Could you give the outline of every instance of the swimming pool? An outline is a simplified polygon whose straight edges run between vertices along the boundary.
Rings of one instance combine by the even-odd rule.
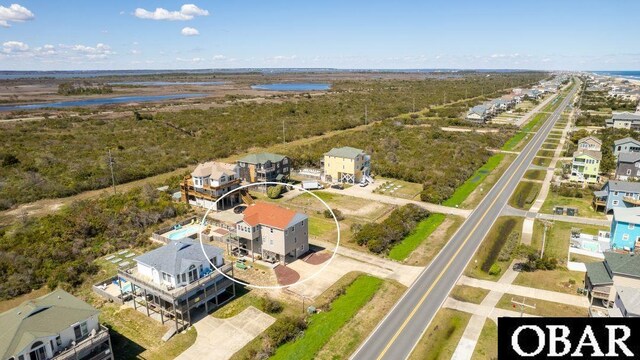
[[[164,235],[171,240],[177,240],[189,237],[193,235],[198,233],[200,231],[201,225],[189,225],[177,230],[175,230],[167,234]]]

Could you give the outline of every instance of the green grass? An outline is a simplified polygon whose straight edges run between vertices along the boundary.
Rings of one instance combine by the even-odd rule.
[[[534,309],[526,307],[524,309],[524,313],[527,314],[546,317],[584,317],[588,316],[588,312],[586,308],[579,307],[571,305],[559,303],[536,299],[525,299],[526,303],[531,305],[536,304]],[[520,309],[517,305],[515,309],[512,303],[512,299],[516,301],[520,302],[524,299],[522,297],[506,293],[499,301],[495,307],[513,311],[520,312]]]
[[[392,248],[389,253],[389,258],[399,261],[403,261],[405,259],[435,230],[439,227],[445,219],[445,215],[441,214],[433,213],[426,219],[421,221],[416,227],[413,233],[408,236],[403,240]]]
[[[531,164],[533,164],[538,166],[547,167],[550,165],[552,159],[546,158],[535,157]]]
[[[476,304],[480,304],[489,292],[489,290],[474,287],[465,285],[457,285],[451,290],[450,297],[457,300]]]
[[[499,253],[504,243],[511,233],[516,232],[520,233],[522,228],[523,218],[503,216],[498,218],[483,241],[482,244],[474,256],[473,261],[470,262],[465,272],[466,275],[471,277],[495,281],[501,276],[510,264],[511,261],[496,261]],[[492,263],[497,264],[501,269],[500,273],[495,275],[488,274],[488,269]],[[483,264],[484,266],[486,270],[483,270]]]
[[[584,287],[585,274],[581,272],[571,271],[560,268],[559,269],[548,271],[539,270],[534,272],[520,272],[512,284],[540,289],[565,293],[570,294],[577,294],[577,287]]]
[[[552,150],[543,149],[537,152],[536,156],[547,157],[553,157],[554,155],[554,151]]]
[[[490,360],[497,359],[497,324],[491,319],[487,318],[486,320],[475,348],[471,360]]]
[[[526,171],[523,177],[524,179],[535,180],[544,180],[545,177],[547,172],[544,170],[529,170],[527,171]]]
[[[537,128],[538,124],[541,124],[541,120],[547,118],[548,114],[538,113],[526,125],[522,127],[520,131],[511,138],[503,145],[502,150],[510,151],[514,149],[519,145],[529,132]]]
[[[527,210],[531,207],[537,196],[541,188],[541,184],[527,181],[521,181],[516,188],[513,195],[509,200],[509,203],[512,207],[520,209]]]
[[[506,155],[502,153],[498,153],[490,157],[485,164],[481,167],[468,179],[464,183],[458,187],[450,198],[443,202],[443,205],[453,207],[461,205],[464,201],[482,182],[501,162]]]
[[[314,359],[315,354],[329,341],[331,337],[355,315],[374,295],[383,283],[383,280],[370,276],[364,275],[359,277],[350,285],[346,289],[345,294],[336,299],[331,305],[331,310],[314,315],[310,318],[308,328],[305,330],[304,335],[292,342],[287,343],[278,348],[272,359]]]
[[[582,198],[568,197],[560,196],[557,192],[550,191],[543,205],[539,211],[543,213],[552,214],[554,207],[558,206],[569,207],[574,207],[578,209],[578,216],[599,219],[606,219],[606,215],[601,212],[596,212],[592,206],[592,191],[585,189]]]
[[[327,219],[323,217],[311,215],[309,218],[309,235],[315,237],[322,237],[333,231],[335,232],[336,228],[335,223],[333,219]]]
[[[428,328],[409,357],[410,360],[427,360],[450,359],[469,321],[471,314],[445,308],[441,308],[433,319]]]

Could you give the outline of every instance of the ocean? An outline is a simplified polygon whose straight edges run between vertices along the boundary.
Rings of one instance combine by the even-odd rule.
[[[617,77],[635,80],[640,80],[640,71],[593,71],[593,73],[600,75]]]

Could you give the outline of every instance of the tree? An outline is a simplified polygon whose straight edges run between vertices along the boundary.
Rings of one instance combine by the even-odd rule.
[[[274,186],[268,187],[267,192],[267,196],[271,199],[275,199],[279,198],[282,192],[283,188],[283,186],[281,185],[278,185]]]

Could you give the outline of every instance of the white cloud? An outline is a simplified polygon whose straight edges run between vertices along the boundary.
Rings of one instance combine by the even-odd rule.
[[[7,41],[2,44],[2,52],[7,53],[5,54],[21,52],[25,52],[29,50],[29,46],[25,43],[17,41]]]
[[[0,26],[7,28],[11,26],[8,22],[21,22],[31,20],[35,17],[33,13],[28,9],[18,4],[12,4],[8,7],[0,6]]]
[[[137,17],[143,19],[178,21],[184,21],[193,19],[196,16],[205,16],[210,15],[208,11],[200,8],[193,4],[183,4],[179,11],[172,11],[162,8],[157,8],[152,12],[142,8],[136,8],[134,14]]]
[[[227,58],[226,56],[222,55],[214,55],[213,58],[214,61],[219,60],[226,60]]]
[[[194,36],[199,35],[199,31],[196,29],[192,27],[186,27],[181,30],[181,34],[184,36]]]
[[[206,59],[198,57],[195,57],[190,59],[180,58],[179,57],[175,59],[178,61],[183,62],[198,63],[206,61]]]
[[[95,47],[83,45],[80,44],[71,46],[71,50],[81,55],[83,55],[89,59],[101,59],[105,58],[109,55],[114,54],[114,53],[109,46],[102,43],[98,43]]]

